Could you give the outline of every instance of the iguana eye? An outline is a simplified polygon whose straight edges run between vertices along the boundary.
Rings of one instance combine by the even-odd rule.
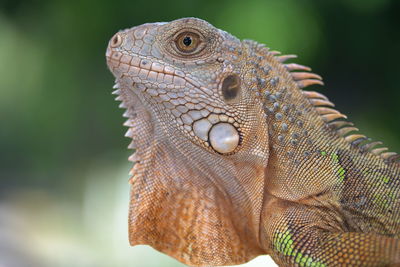
[[[192,54],[198,52],[201,47],[202,41],[200,35],[194,32],[189,32],[185,32],[179,33],[174,40],[176,48],[178,49],[178,51],[184,54]]]

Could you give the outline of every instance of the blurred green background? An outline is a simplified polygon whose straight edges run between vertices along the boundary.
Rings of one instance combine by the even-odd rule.
[[[127,182],[130,165],[126,159],[131,152],[125,149],[129,142],[124,136],[122,112],[111,95],[113,78],[107,69],[104,55],[108,40],[117,30],[148,22],[167,21],[182,17],[193,16],[202,18],[240,38],[254,39],[284,53],[299,54],[299,59],[295,62],[310,66],[325,78],[326,87],[317,89],[325,94],[368,136],[385,142],[391,150],[400,152],[400,78],[400,31],[400,2],[396,0],[263,0],[247,1],[235,0],[211,1],[180,0],[126,1],[104,1],[0,0],[0,163],[0,266],[180,266],[176,261],[145,247],[129,248],[127,238],[127,218],[129,186]],[[264,260],[257,259],[251,266],[264,266]]]

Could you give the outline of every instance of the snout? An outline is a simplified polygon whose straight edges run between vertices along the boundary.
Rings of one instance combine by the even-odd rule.
[[[116,70],[121,66],[123,70],[126,66],[126,65],[135,66],[136,64],[135,58],[141,57],[150,57],[155,56],[160,57],[160,53],[153,45],[157,27],[165,23],[153,23],[151,24],[145,24],[128,29],[120,31],[113,36],[110,40],[107,47],[106,54],[107,64],[111,71],[118,77]]]

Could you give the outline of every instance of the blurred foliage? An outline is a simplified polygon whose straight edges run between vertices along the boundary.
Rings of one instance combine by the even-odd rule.
[[[108,240],[112,231],[122,231],[119,236],[125,237],[128,194],[127,173],[129,166],[126,159],[130,152],[125,149],[129,141],[123,137],[125,129],[121,126],[123,119],[111,94],[113,79],[106,66],[104,55],[108,40],[117,30],[148,22],[167,21],[182,17],[193,16],[205,19],[214,25],[241,38],[254,39],[282,52],[299,54],[298,63],[309,65],[325,78],[326,87],[318,90],[324,93],[368,136],[385,142],[392,150],[400,152],[399,124],[400,84],[399,74],[400,22],[400,2],[395,0],[256,0],[252,1],[228,0],[217,1],[177,0],[130,1],[2,0],[0,4],[0,117],[2,124],[0,132],[0,201],[0,223],[11,223],[15,232],[24,229],[29,237],[36,236],[28,246],[24,236],[17,237],[10,235],[12,255],[22,255],[31,263],[35,257],[41,265],[58,266],[114,266],[127,264],[131,258],[125,257],[105,259],[108,243],[118,244],[124,253],[130,253],[126,240]],[[0,252],[6,243],[0,240]],[[62,256],[63,248],[71,254]],[[111,224],[114,219],[122,224]],[[105,212],[115,212],[109,216]]]

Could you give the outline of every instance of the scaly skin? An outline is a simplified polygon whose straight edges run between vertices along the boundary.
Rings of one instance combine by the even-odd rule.
[[[136,163],[132,169],[129,235],[131,244],[147,244],[189,265],[223,265],[243,263],[261,254],[269,254],[280,266],[365,266],[400,265],[400,171],[397,153],[386,152],[357,131],[324,95],[301,89],[311,84],[322,84],[321,78],[302,65],[283,62],[293,56],[282,56],[253,41],[242,41],[200,19],[188,18],[165,23],[146,24],[118,32],[110,41],[106,54],[108,66],[116,78],[116,92],[128,119],[125,125],[130,127],[126,135],[134,139],[129,147],[137,150],[130,160]]]

